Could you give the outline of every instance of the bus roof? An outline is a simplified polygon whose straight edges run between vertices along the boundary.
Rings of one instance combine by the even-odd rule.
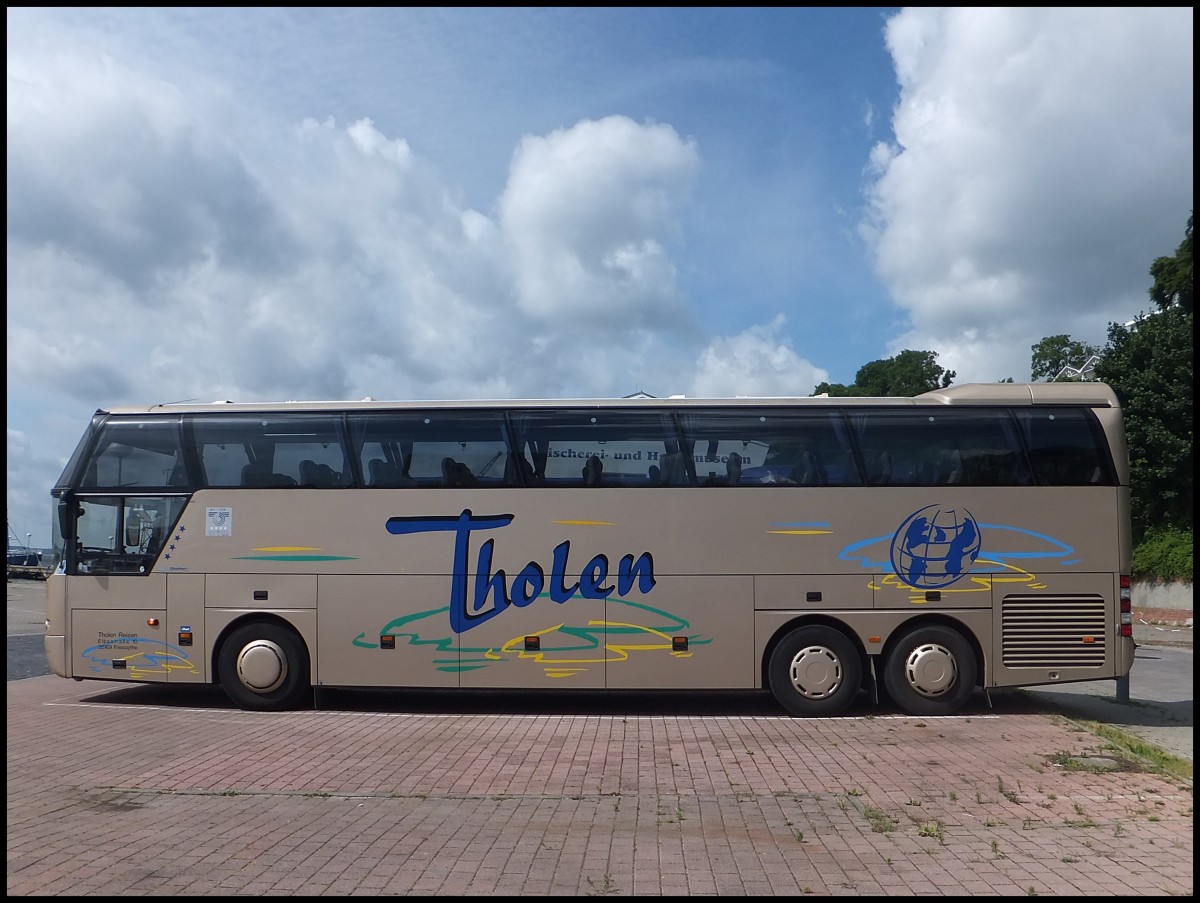
[[[194,413],[306,411],[354,411],[424,409],[566,408],[589,409],[637,409],[703,407],[823,406],[936,405],[1004,405],[1067,404],[1117,408],[1120,403],[1110,386],[1099,382],[1021,383],[973,383],[939,389],[913,397],[807,396],[745,396],[694,398],[679,396],[660,398],[642,396],[622,398],[438,399],[414,400],[278,401],[243,402],[221,401],[209,403],[182,402],[141,406],[122,405],[99,409],[97,414],[142,415]]]

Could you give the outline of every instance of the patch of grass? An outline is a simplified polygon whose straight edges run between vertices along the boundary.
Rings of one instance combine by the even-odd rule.
[[[934,837],[941,843],[945,843],[944,825],[940,819],[934,822],[922,825],[918,828],[918,836],[927,837]]]
[[[897,826],[897,822],[885,813],[867,804],[863,809],[863,813],[871,825],[874,833],[889,833],[895,830]]]
[[[1193,782],[1193,762],[1167,752],[1128,732],[1111,726],[1094,722],[1082,721],[1089,731],[1104,739],[1116,752],[1139,761],[1147,771],[1166,776],[1174,780],[1186,781],[1189,785],[1186,789],[1190,790]]]

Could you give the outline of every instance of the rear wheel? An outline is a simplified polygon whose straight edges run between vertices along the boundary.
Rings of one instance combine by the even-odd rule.
[[[862,666],[857,648],[842,632],[828,626],[809,626],[795,629],[781,640],[772,652],[768,666],[768,678],[771,691],[782,707],[794,716],[804,717],[830,716],[840,714],[854,701],[861,686]]]
[[[312,688],[309,682],[309,658],[304,642],[293,629],[267,622],[256,622],[240,626],[232,631],[223,644],[218,659],[218,676],[224,691],[235,704],[244,709],[264,711],[277,711],[298,707],[311,697]]]
[[[968,641],[956,629],[938,625],[915,628],[902,635],[891,648],[884,665],[884,686],[891,699],[907,714],[922,716],[952,715],[964,706],[974,691],[978,667],[975,655]]]

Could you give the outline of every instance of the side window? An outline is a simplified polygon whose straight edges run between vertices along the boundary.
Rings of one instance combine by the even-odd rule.
[[[949,444],[936,415],[922,410],[893,410],[857,411],[851,415],[866,474],[867,483],[871,485],[928,485],[932,483],[941,452]]]
[[[214,488],[241,487],[244,469],[251,463],[247,432],[249,427],[225,421],[219,422],[207,417],[202,419],[198,418],[193,422],[193,434],[203,471],[204,485]]]
[[[552,487],[601,486],[649,487],[693,485],[694,471],[680,444],[678,433],[669,413],[648,411],[596,410],[543,410],[519,412],[513,415],[518,467],[529,466],[525,484]]]
[[[1115,477],[1107,454],[1103,448],[1099,429],[1089,411],[1081,409],[1056,409],[1035,408],[1018,412],[1017,419],[1024,437],[1037,481],[1040,485],[1070,485],[1115,484]]]
[[[681,413],[686,442],[701,486],[819,486],[862,485],[842,419],[835,413],[823,411],[793,411],[770,409],[750,410],[687,410]]]
[[[104,575],[111,574],[149,574],[186,503],[186,496],[82,496],[75,502],[76,538],[74,547],[66,557],[71,573]]]
[[[300,412],[200,415],[192,419],[191,430],[204,473],[205,485],[216,488],[238,487],[247,488],[335,488],[352,485],[353,477],[345,452],[340,415]]]
[[[97,444],[90,458],[80,484],[81,489],[107,489],[184,488],[189,484],[183,458],[179,418],[110,418],[101,428]]]
[[[499,487],[519,484],[509,470],[508,452],[503,415],[498,411],[438,411],[431,410],[356,414],[350,417],[350,432],[366,485],[370,488],[428,487],[433,488]]]
[[[921,407],[901,409],[860,411],[851,415],[869,484],[921,486],[954,485],[997,486],[1027,484],[1032,481],[1008,412],[1002,409],[961,410]]]
[[[1033,480],[1012,419],[1007,411],[998,409],[993,411],[963,412],[958,415],[951,437],[954,444],[949,451],[952,463],[950,467],[943,466],[936,474],[940,483],[959,482],[967,485],[992,486],[1029,485]],[[946,479],[955,476],[955,468],[961,460],[961,475],[956,479]]]

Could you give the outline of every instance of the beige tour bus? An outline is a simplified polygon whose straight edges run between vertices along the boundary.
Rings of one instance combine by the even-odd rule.
[[[65,678],[219,685],[240,708],[272,710],[314,705],[314,687],[603,690],[767,690],[794,716],[835,716],[859,699],[921,716],[954,714],[977,690],[1125,678],[1134,659],[1130,601],[1131,539],[1127,452],[1120,406],[1106,384],[1090,383],[960,385],[910,398],[627,399],[164,405],[97,410],[53,492],[57,570],[49,577],[46,649],[53,672]]]

